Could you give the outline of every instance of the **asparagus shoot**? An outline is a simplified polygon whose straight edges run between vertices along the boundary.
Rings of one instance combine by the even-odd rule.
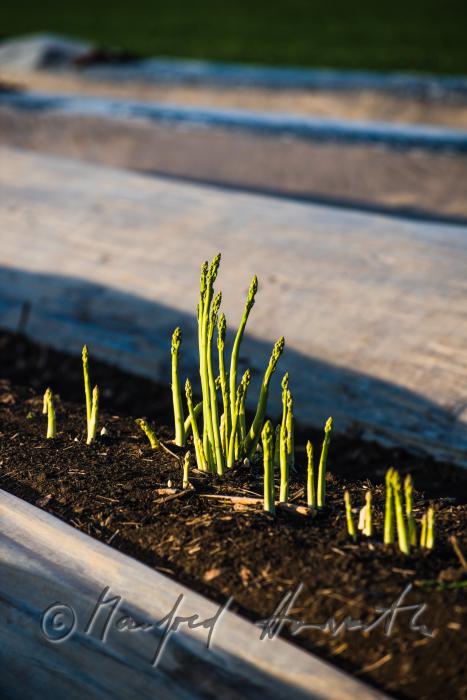
[[[281,424],[278,424],[275,429],[274,446],[274,469],[279,468],[280,464],[280,442],[281,428]]]
[[[190,457],[190,453],[188,450],[185,454],[183,465],[183,481],[182,485],[183,489],[187,489],[189,486],[189,477]]]
[[[235,339],[231,355],[230,371],[229,375],[230,389],[230,406],[232,423],[235,409],[237,386],[237,378],[239,351],[250,312],[253,307],[255,302],[255,298],[258,288],[258,281],[256,275],[252,278],[243,314]]]
[[[198,468],[202,471],[208,471],[208,466],[205,459],[204,450],[200,450],[200,444],[202,447],[202,442],[200,438],[195,411],[193,407],[192,394],[192,388],[190,380],[186,379],[185,389],[186,397],[189,414],[191,421],[197,464]]]
[[[407,526],[409,542],[410,546],[416,546],[417,542],[415,520],[413,514],[413,485],[411,476],[407,475],[404,481],[405,502]]]
[[[352,511],[349,491],[345,489],[344,496],[345,507],[346,515],[347,528],[349,536],[353,539],[354,543],[357,538],[357,534],[352,514]]]
[[[275,344],[263,380],[260,392],[260,395],[255,416],[245,441],[245,452],[247,457],[251,460],[256,450],[267,407],[270,380],[277,366],[278,361],[284,349],[284,337],[281,337]]]
[[[288,397],[288,373],[285,373],[281,383],[282,389],[282,417],[280,431],[280,446],[279,453],[280,475],[280,502],[287,502],[288,498],[288,474],[289,470],[288,447],[288,405],[287,401]]]
[[[44,406],[46,406],[46,410],[48,418],[47,431],[47,439],[52,439],[56,438],[56,421],[52,390],[49,387],[44,394]]]
[[[235,459],[235,446],[241,402],[245,388],[245,373],[240,384],[237,389],[236,396],[235,409],[232,422],[232,426],[227,457],[227,467],[232,469]]]
[[[308,440],[306,448],[307,452],[307,504],[310,509],[316,509],[316,493],[315,478],[314,459],[312,443]]]
[[[223,405],[224,425],[224,437],[223,439],[224,445],[228,445],[231,427],[231,414],[228,381],[225,366],[225,349],[226,327],[226,318],[224,313],[222,313],[219,319],[218,326],[218,334],[217,341],[219,365],[219,370]]]
[[[238,442],[239,446],[243,445],[246,437],[246,415],[245,406],[248,389],[251,379],[251,372],[248,368],[244,374],[242,380],[244,383],[245,387],[240,404],[239,411],[239,420],[237,436],[238,434],[239,436]],[[237,457],[241,456],[238,453]]]
[[[387,470],[385,482],[386,490],[384,524],[384,545],[394,544],[394,499],[392,481],[394,469],[392,468]]]
[[[263,448],[264,476],[264,510],[274,515],[275,511],[274,486],[274,469],[273,460],[274,456],[273,437],[273,428],[270,420],[267,420],[263,427],[261,435]]]
[[[178,326],[174,331],[172,336],[171,351],[172,383],[172,392],[175,432],[175,444],[180,447],[185,446],[185,439],[184,418],[180,384],[179,373],[179,351],[182,337],[180,328]]]
[[[371,537],[373,533],[372,510],[372,494],[371,490],[367,490],[365,496],[365,522],[363,530],[363,534],[367,536],[367,537]]]
[[[434,546],[435,539],[434,528],[435,523],[434,522],[434,510],[432,506],[430,506],[427,511],[426,519],[427,523],[426,528],[426,548],[431,550]]]
[[[192,424],[191,417],[192,416],[188,415],[185,420],[184,424],[185,438],[186,439],[188,438],[192,429]],[[196,418],[199,416],[202,411],[203,404],[202,401],[195,405],[193,410]]]
[[[287,420],[286,418],[287,426],[287,454],[288,470],[293,469],[294,465],[294,426],[293,403],[293,399],[290,390],[288,390],[287,395]]]
[[[213,446],[215,455],[215,467],[218,475],[222,476],[224,473],[224,455],[222,449],[222,443],[220,431],[218,405],[216,391],[216,384],[213,367],[212,356],[212,341],[214,330],[217,325],[218,317],[218,313],[222,298],[221,291],[216,296],[213,302],[207,337],[206,355],[210,405],[212,425]]]
[[[85,394],[86,406],[87,431],[89,432],[91,418],[92,406],[92,398],[90,378],[89,369],[89,354],[88,350],[87,345],[84,345],[82,351],[82,355],[83,373]]]
[[[135,422],[141,429],[145,434],[149,441],[152,449],[156,450],[161,448],[161,444],[156,435],[154,431],[149,425],[145,419],[139,418]]]
[[[87,436],[87,445],[91,444],[95,438],[97,427],[98,420],[99,400],[99,390],[97,385],[93,388],[92,399],[91,416]]]
[[[402,502],[402,497],[400,476],[397,471],[393,471],[392,482],[394,497],[395,514],[396,518],[398,541],[400,551],[406,555],[410,553],[410,545],[407,533],[406,524],[404,518],[404,512]]]
[[[423,514],[421,524],[420,543],[420,547],[422,548],[426,548],[427,536],[427,514]]]
[[[322,447],[319,464],[318,471],[317,502],[318,508],[324,508],[326,496],[326,469],[327,459],[333,424],[333,420],[331,416],[327,421],[325,427],[325,434]]]

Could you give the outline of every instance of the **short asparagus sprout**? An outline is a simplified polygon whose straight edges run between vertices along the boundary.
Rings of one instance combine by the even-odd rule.
[[[87,430],[89,434],[92,409],[92,397],[90,377],[89,368],[89,354],[88,350],[87,345],[84,345],[82,351],[83,376],[85,393],[86,407]]]
[[[369,490],[367,490],[365,496],[365,522],[363,530],[363,534],[368,537],[371,537],[373,533],[372,508],[372,492]]]
[[[435,529],[434,514],[434,510],[432,506],[430,506],[427,511],[426,518],[427,523],[426,528],[426,542],[425,544],[426,548],[432,550],[434,547],[435,539],[435,535],[434,531]]]
[[[404,515],[404,511],[402,501],[402,493],[400,477],[397,471],[393,471],[392,482],[394,498],[395,515],[396,519],[397,531],[399,548],[401,552],[407,555],[410,553],[410,546]]]
[[[56,422],[55,413],[52,390],[49,387],[44,394],[44,405],[46,408],[48,418],[47,431],[47,439],[52,439],[56,438]]]
[[[274,469],[273,460],[274,456],[273,437],[273,428],[270,420],[267,420],[263,427],[261,435],[263,448],[264,478],[264,510],[272,514],[275,514],[274,481]]]
[[[357,538],[357,534],[352,514],[352,510],[350,496],[348,490],[345,490],[344,495],[345,510],[346,514],[347,530],[349,535],[353,540],[355,542]]]
[[[333,421],[332,417],[329,417],[325,426],[325,434],[322,447],[319,464],[318,471],[317,502],[318,508],[324,508],[326,497],[326,470],[327,460],[331,436],[333,425]]]
[[[385,482],[386,490],[385,506],[384,525],[384,544],[389,545],[394,543],[395,534],[394,519],[394,499],[392,481],[394,470],[395,469],[391,468],[387,470]]]
[[[193,434],[193,440],[195,448],[196,457],[198,468],[202,471],[208,471],[208,466],[204,454],[204,450],[200,449],[200,444],[202,448],[202,442],[200,438],[195,411],[193,404],[192,387],[189,379],[187,379],[185,385],[185,390],[189,414],[191,418],[191,422]]]
[[[237,376],[239,352],[248,318],[255,302],[255,298],[258,288],[258,281],[255,274],[251,282],[242,318],[235,338],[231,356],[229,377],[230,387],[230,403],[231,419],[233,423],[235,408],[237,385]]]
[[[366,519],[366,511],[367,507],[366,504],[360,509],[359,513],[358,526],[357,524],[358,530],[362,531],[365,529]]]
[[[420,543],[420,547],[422,548],[426,548],[427,536],[427,514],[425,513],[422,517],[421,524]]]
[[[174,331],[172,336],[171,351],[172,383],[172,394],[174,415],[175,433],[175,445],[182,447],[185,445],[185,439],[184,418],[179,375],[179,351],[182,337],[180,328],[178,326]]]
[[[93,390],[92,396],[92,400],[91,417],[87,434],[87,445],[91,444],[95,438],[97,428],[99,407],[99,391],[98,386],[95,386]]]
[[[272,376],[276,369],[280,357],[284,349],[285,341],[283,336],[275,344],[263,380],[260,392],[256,413],[245,441],[245,452],[247,457],[251,460],[255,453],[266,413],[270,381]]]
[[[416,546],[417,542],[416,525],[413,513],[413,485],[411,476],[407,475],[404,481],[405,502],[407,527],[409,542],[410,546]]]
[[[161,444],[156,435],[154,431],[149,425],[145,419],[139,418],[135,422],[141,429],[145,434],[149,441],[152,449],[156,450],[161,448]]]
[[[310,509],[316,509],[316,495],[315,476],[314,459],[312,443],[308,440],[306,448],[307,452],[307,504]]]
[[[189,475],[190,461],[191,457],[189,451],[187,451],[184,458],[183,467],[183,484],[182,482],[183,489],[187,489],[189,486]]]
[[[45,393],[44,391],[43,402],[43,406],[42,413],[43,415],[47,415],[48,411],[48,393],[50,390],[51,389],[46,389]]]

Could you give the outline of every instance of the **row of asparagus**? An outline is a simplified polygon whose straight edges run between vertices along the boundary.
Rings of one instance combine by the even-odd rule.
[[[396,533],[398,546],[402,553],[409,555],[411,548],[418,546],[425,549],[433,549],[435,540],[435,524],[433,507],[429,506],[426,513],[422,516],[419,536],[417,532],[417,526],[413,511],[413,483],[411,475],[407,475],[404,481],[403,490],[400,475],[393,467],[386,472],[385,486],[384,545],[391,545],[395,543]],[[367,537],[373,537],[372,498],[372,490],[367,490],[365,494],[365,504],[359,512],[358,529]],[[348,534],[355,542],[357,538],[357,529],[353,518],[351,500],[347,489],[344,493],[344,499]]]

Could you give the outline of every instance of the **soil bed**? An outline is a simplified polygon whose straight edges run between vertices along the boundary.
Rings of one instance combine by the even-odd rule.
[[[328,507],[313,520],[279,511],[275,520],[263,513],[260,506],[237,511],[231,503],[204,495],[262,496],[262,463],[236,467],[221,480],[194,473],[190,493],[162,493],[170,479],[176,489],[181,489],[181,470],[177,461],[164,453],[152,451],[133,419],[145,415],[156,422],[159,438],[170,439],[170,390],[91,360],[92,380],[101,386],[102,425],[109,433],[87,448],[84,438],[85,415],[80,360],[34,344],[17,335],[0,334],[1,377],[0,390],[0,487],[50,512],[80,529],[221,603],[233,595],[232,609],[256,621],[272,614],[285,594],[303,584],[290,616],[308,623],[323,623],[333,616],[341,624],[347,616],[369,622],[378,618],[377,607],[390,607],[410,583],[413,587],[403,604],[427,606],[416,623],[425,625],[434,635],[430,637],[410,627],[411,613],[400,613],[391,636],[384,635],[384,624],[370,632],[343,630],[335,636],[320,630],[305,630],[292,640],[398,698],[467,698],[465,657],[467,630],[462,624],[467,608],[465,593],[466,575],[451,545],[449,537],[456,534],[461,548],[466,552],[467,472],[450,465],[361,441],[357,433],[333,438],[329,459]],[[436,506],[436,547],[430,554],[416,549],[409,557],[382,545],[383,481],[389,465],[413,476],[415,484],[415,513],[418,521],[432,498]],[[342,495],[345,487],[350,490],[354,506],[364,505],[364,489],[372,485],[376,536],[353,545],[346,534]],[[290,491],[299,504],[304,481],[305,437],[310,437],[318,448],[322,434],[297,429],[297,468]],[[62,397],[56,400],[58,437],[54,442],[45,440],[46,419],[42,414],[42,391],[50,384]],[[285,625],[283,634],[290,637],[290,629]]]

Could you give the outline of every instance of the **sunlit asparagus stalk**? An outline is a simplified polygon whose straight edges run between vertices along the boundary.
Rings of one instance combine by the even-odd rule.
[[[329,417],[325,426],[325,434],[322,447],[319,464],[318,471],[317,502],[318,508],[324,508],[326,497],[326,471],[327,459],[333,424],[333,418]]]
[[[427,511],[426,518],[427,525],[426,526],[426,536],[425,547],[430,550],[433,549],[435,540],[434,525],[435,525],[434,520],[434,510],[432,506],[430,506]]]
[[[231,429],[231,417],[228,380],[225,367],[225,349],[226,327],[226,318],[224,312],[219,316],[217,344],[218,352],[219,370],[223,408],[224,423],[223,424],[223,439],[224,449],[226,452],[229,441]]]
[[[200,438],[195,411],[193,406],[192,395],[192,389],[191,382],[187,378],[185,386],[186,399],[193,433],[193,440],[195,449],[197,464],[198,468],[203,471],[208,471],[208,465],[205,457],[201,439]]]
[[[270,420],[267,420],[263,427],[261,435],[263,450],[264,472],[264,510],[272,514],[275,514],[274,473],[274,469],[273,460],[274,456],[273,437],[273,428]]]
[[[255,416],[249,431],[245,440],[245,453],[248,458],[252,459],[256,449],[260,435],[267,407],[270,380],[277,366],[278,361],[284,349],[284,337],[281,337],[276,343],[273,349],[269,363],[264,376],[260,392],[260,395]]]
[[[363,534],[367,536],[367,537],[371,537],[373,533],[372,508],[372,492],[368,489],[365,494],[365,521],[363,529]]]
[[[185,454],[183,465],[183,480],[182,485],[183,489],[187,489],[189,485],[189,477],[190,457],[190,453],[188,450]]]
[[[208,352],[211,353],[211,346],[209,342],[209,326],[211,318],[211,305],[213,294],[213,287],[218,271],[221,257],[219,253],[212,261],[209,267],[206,275],[204,292],[202,288],[202,309],[200,309],[200,319],[201,323],[200,336],[200,369],[203,404],[203,445],[206,457],[210,468],[216,469],[215,458],[215,445],[213,429],[213,421],[211,411],[211,394],[209,378],[209,373]]]
[[[191,417],[192,416],[188,415],[185,420],[184,424],[185,438],[186,439],[188,438],[192,430],[192,424]],[[195,405],[193,410],[196,418],[202,413],[202,409],[203,405],[202,401]]]
[[[420,547],[422,548],[426,548],[427,534],[427,514],[425,513],[422,517],[421,524],[420,543]]]
[[[227,459],[227,467],[232,469],[235,459],[235,444],[238,425],[241,402],[245,389],[245,373],[240,384],[239,385],[236,392],[236,396],[235,409],[232,422],[232,429],[230,437]]]
[[[181,330],[178,326],[174,331],[172,336],[171,351],[172,381],[172,393],[174,417],[175,435],[175,444],[181,447],[185,445],[184,415],[182,402],[180,381],[179,374],[179,351],[182,337]]]
[[[219,292],[213,301],[210,322],[208,327],[207,346],[206,355],[207,361],[208,379],[210,395],[210,405],[212,424],[212,431],[214,443],[215,465],[217,473],[220,476],[224,474],[225,464],[220,431],[219,416],[216,388],[216,380],[214,374],[212,352],[212,342],[214,331],[217,326],[218,314],[222,298],[221,292]]]
[[[280,475],[280,502],[287,502],[288,498],[288,481],[289,471],[288,448],[288,431],[287,427],[288,407],[287,401],[288,397],[288,373],[285,373],[281,383],[282,389],[282,417],[280,431],[280,448],[279,453]]]
[[[258,282],[255,274],[250,285],[247,299],[245,305],[243,315],[235,338],[231,356],[229,377],[230,387],[230,404],[231,420],[233,424],[233,418],[236,407],[237,377],[239,352],[245,329],[251,309],[253,308],[258,287]]]
[[[289,479],[290,469],[293,465],[293,454],[294,448],[293,441],[293,401],[291,393],[287,388],[285,397],[286,409],[286,414],[284,438],[281,453],[282,457],[281,461],[281,470],[280,493],[279,502],[284,503],[288,502],[289,492]]]
[[[384,524],[384,544],[388,545],[394,543],[394,499],[392,481],[394,469],[392,468],[387,470],[385,482],[386,490]]]
[[[246,436],[246,413],[245,406],[248,389],[251,379],[251,371],[247,369],[243,377],[242,381],[244,381],[245,387],[240,404],[239,411],[239,420],[237,433],[238,439],[236,443],[239,447],[238,452],[236,449],[236,458],[240,458],[240,446],[243,446]]]
[[[47,430],[47,439],[52,439],[56,438],[56,422],[55,413],[52,390],[49,387],[44,394],[44,401],[43,408],[45,408],[48,417]]]
[[[90,420],[87,435],[87,445],[91,444],[95,438],[97,428],[99,407],[99,391],[98,386],[95,386],[93,390],[92,397],[91,417]]]
[[[288,390],[287,397],[287,452],[288,470],[290,474],[290,469],[293,469],[295,461],[294,454],[294,426],[293,403],[293,398],[290,390]]]
[[[344,495],[344,499],[346,516],[347,528],[349,535],[355,542],[357,538],[357,534],[352,514],[350,495],[346,489]]]
[[[314,459],[312,443],[308,440],[306,447],[307,455],[307,504],[310,509],[315,509],[317,504],[316,503],[316,495],[315,476]]]
[[[410,546],[416,546],[417,542],[416,525],[413,513],[413,485],[411,476],[407,475],[404,481],[405,503],[408,538]]]
[[[405,554],[410,554],[410,545],[407,533],[406,524],[404,518],[404,511],[402,501],[402,493],[400,477],[397,471],[394,471],[392,477],[392,482],[394,498],[394,502],[397,530],[399,550]]]
[[[87,430],[89,434],[89,431],[91,418],[92,406],[92,397],[90,377],[89,368],[89,354],[88,350],[87,345],[84,345],[82,351],[83,376],[84,382],[85,395],[86,405],[86,410]]]
[[[156,450],[161,448],[161,444],[154,431],[149,425],[145,419],[140,418],[135,420],[136,423],[141,429],[145,434],[149,441],[152,449]]]

